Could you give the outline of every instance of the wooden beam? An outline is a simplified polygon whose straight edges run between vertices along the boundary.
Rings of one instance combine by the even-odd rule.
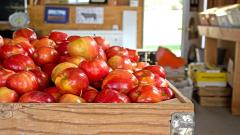
[[[240,62],[240,42],[237,42],[236,45],[235,53],[234,70],[234,79],[233,86],[232,101],[232,113],[236,115],[240,115],[240,66],[238,65]]]
[[[206,38],[205,51],[204,56],[204,60],[207,65],[213,66],[217,65],[217,39],[210,38]]]

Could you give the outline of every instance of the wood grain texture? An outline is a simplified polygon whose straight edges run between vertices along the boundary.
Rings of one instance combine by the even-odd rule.
[[[232,95],[232,91],[231,88],[219,87],[200,87],[202,88],[198,88],[198,95],[201,96],[205,96],[220,97],[230,97]]]
[[[239,35],[240,33],[240,29],[238,28],[223,28],[219,27],[207,26],[198,26],[199,34],[205,36],[212,38],[224,40],[235,41],[240,41]]]
[[[232,100],[232,113],[238,115],[240,115],[240,65],[239,67],[240,59],[240,42],[237,42],[236,45],[235,53],[234,70],[233,87]]]
[[[217,40],[212,38],[206,38],[205,47],[204,57],[204,61],[207,65],[216,66],[217,64]]]
[[[180,97],[183,99],[176,98],[158,103],[140,103],[118,104],[98,104],[94,103],[72,104],[54,103],[54,104],[14,103],[6,103],[0,104],[0,134],[6,135],[7,134],[22,134],[26,135],[39,134],[80,135],[126,135],[170,135],[170,123],[171,115],[176,112],[194,112],[193,104],[189,100],[184,98],[181,93],[174,88],[175,97]]]
[[[201,106],[214,107],[225,107],[230,106],[231,98],[227,97],[200,97],[200,104]]]

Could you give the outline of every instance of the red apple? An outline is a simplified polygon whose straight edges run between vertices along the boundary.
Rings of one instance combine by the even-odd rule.
[[[18,100],[18,94],[13,90],[6,87],[0,87],[0,103],[6,103],[17,102]]]
[[[104,37],[100,36],[95,36],[94,39],[98,45],[101,49],[106,50],[110,47],[110,44]]]
[[[69,42],[70,41],[65,40],[61,42],[56,45],[56,49],[60,56],[61,55],[68,55],[67,47]]]
[[[86,101],[82,98],[78,96],[71,94],[65,94],[61,96],[59,100],[59,103],[85,103]]]
[[[75,41],[75,40],[80,38],[80,36],[74,35],[72,36],[70,36],[66,39],[70,42]]]
[[[57,51],[53,48],[49,47],[40,47],[42,48],[38,48],[35,52],[33,56],[34,61],[39,65],[43,65],[52,63],[56,63],[58,61],[59,55]]]
[[[166,78],[166,74],[164,68],[161,66],[155,65],[151,65],[149,66],[148,66],[143,69],[148,70],[149,70],[154,73],[154,74],[163,78]]]
[[[97,97],[98,91],[96,89],[90,86],[89,86],[87,90],[83,92],[85,93],[82,94],[82,98],[86,100],[86,102],[91,103],[93,103],[95,99],[96,95]]]
[[[7,79],[12,75],[16,73],[14,71],[3,68],[0,68],[0,87],[4,87],[6,84]]]
[[[137,88],[132,90],[131,92],[130,90],[129,96],[132,102],[143,103],[156,103],[164,100],[163,93],[163,92],[156,87],[152,85],[142,85]]]
[[[28,55],[32,57],[33,53],[35,52],[35,48],[33,46],[26,38],[22,37],[15,37],[17,38],[13,39],[14,43],[22,47],[28,54]]]
[[[15,90],[17,93],[22,94],[23,94],[30,91],[34,91],[38,90],[38,84],[37,79],[35,75],[29,71],[22,71],[17,73],[16,73],[12,75],[7,79],[6,86],[11,89]]]
[[[67,68],[57,75],[56,80],[55,78],[55,83],[56,87],[60,90],[60,93],[65,94],[72,94],[79,95],[85,91],[88,88],[89,82],[87,75],[84,72],[84,71],[78,68]]]
[[[4,45],[0,47],[0,60],[4,60],[9,57],[17,54],[22,54],[27,56],[27,52],[19,45]]]
[[[36,41],[32,44],[36,50],[37,49],[43,47],[50,47],[55,48],[56,47],[56,43],[52,40],[46,37],[41,39],[40,39]]]
[[[108,74],[110,69],[106,62],[104,60],[96,58],[97,59],[95,59],[91,61],[82,61],[80,65],[79,66],[86,74],[87,75],[90,82],[94,82],[103,80]]]
[[[155,85],[157,88],[168,87],[168,84],[165,78],[160,77],[155,75],[154,80],[155,78]]]
[[[94,102],[99,103],[129,103],[130,101],[128,97],[129,96],[124,95],[126,94],[120,93],[117,91],[113,89],[102,89],[104,90],[100,91],[96,97]]]
[[[114,70],[115,69],[123,69],[132,70],[132,64],[129,58],[125,56],[118,55],[114,55],[116,56],[111,56],[113,57],[109,58],[107,62],[110,67]]]
[[[138,80],[139,81],[139,85],[149,84],[150,85],[155,85],[155,78],[153,77],[155,77],[153,73],[151,71],[147,70],[139,70],[141,71],[134,72],[134,74]]]
[[[150,65],[146,62],[135,62],[137,63],[133,63],[133,71],[137,71],[141,70],[146,67]]]
[[[55,87],[49,87],[43,90],[44,92],[48,93],[54,97],[55,101],[59,101],[59,100],[62,95],[59,91],[59,89]]]
[[[51,76],[52,81],[55,82],[55,80],[58,75],[59,74],[64,70],[71,67],[78,68],[78,66],[74,64],[67,62],[63,62],[65,63],[61,63],[57,65],[56,65],[52,71]]]
[[[39,89],[39,90],[43,90],[49,86],[50,84],[50,76],[49,76],[45,73],[39,69],[32,69],[34,70],[30,70],[36,77],[38,83]]]
[[[96,57],[103,59],[105,61],[107,61],[107,57],[103,49],[99,48],[98,52],[99,50],[99,55]]]
[[[28,56],[22,55],[23,54],[19,54],[11,56],[4,60],[3,65],[5,68],[15,71],[15,72],[27,70],[31,70],[36,68],[36,66],[32,59]]]
[[[82,37],[69,43],[68,47],[67,48],[70,55],[70,56],[74,57],[77,56],[81,56],[88,60],[92,60],[96,57],[98,56],[99,52],[98,53],[98,48],[97,44],[93,38],[88,36],[89,37]]]
[[[52,33],[51,31],[49,38],[56,42],[57,43],[59,43],[65,40],[67,40],[68,35],[66,33],[57,31],[53,31]]]
[[[129,59],[133,62],[139,62],[140,58],[140,57],[137,52],[137,50],[126,48],[127,52],[128,50],[128,55]]]
[[[29,40],[30,41],[37,39],[37,35],[36,34],[32,29],[28,28],[21,28],[17,30],[13,33],[13,38],[19,37],[23,37]]]
[[[168,100],[173,98],[174,97],[174,93],[173,93],[172,89],[171,89],[167,87],[163,87],[158,89],[164,92],[163,93],[164,100]]]
[[[80,63],[86,60],[86,59],[80,56],[78,57],[71,57],[66,60],[66,62],[68,62],[72,63],[76,65],[80,65]]]
[[[121,69],[117,69],[115,70],[114,70],[107,75],[103,81],[102,85],[102,89],[113,89],[125,94],[126,94],[131,90],[137,87],[138,85],[138,81],[136,77],[131,73],[127,70]]]
[[[51,103],[55,102],[54,98],[49,94],[45,92],[39,91],[30,91],[26,93],[21,96],[18,102],[27,103]]]
[[[52,63],[50,64],[46,64],[42,66],[42,71],[49,77],[51,77],[52,72],[54,68],[55,68],[57,64],[56,63]]]
[[[108,59],[112,57],[113,56],[117,55],[126,56],[128,57],[128,52],[125,48],[118,46],[113,46],[108,49],[106,50],[105,51]]]

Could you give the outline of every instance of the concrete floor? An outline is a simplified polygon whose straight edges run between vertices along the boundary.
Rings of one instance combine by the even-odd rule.
[[[193,101],[195,105],[195,118],[196,122],[195,135],[240,135],[240,116],[235,116],[231,115],[230,110],[230,108],[218,107],[202,107],[197,103],[194,101]]]

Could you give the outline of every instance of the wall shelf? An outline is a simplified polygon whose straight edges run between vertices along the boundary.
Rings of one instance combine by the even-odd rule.
[[[218,40],[225,40],[235,42],[235,46],[234,67],[233,87],[232,98],[232,103],[231,108],[232,114],[236,115],[240,115],[240,64],[239,66],[240,60],[240,28],[226,28],[207,26],[200,26],[198,27],[199,33],[200,35],[205,36],[206,36],[205,47],[205,63],[211,65],[216,65],[217,63],[217,47]]]

